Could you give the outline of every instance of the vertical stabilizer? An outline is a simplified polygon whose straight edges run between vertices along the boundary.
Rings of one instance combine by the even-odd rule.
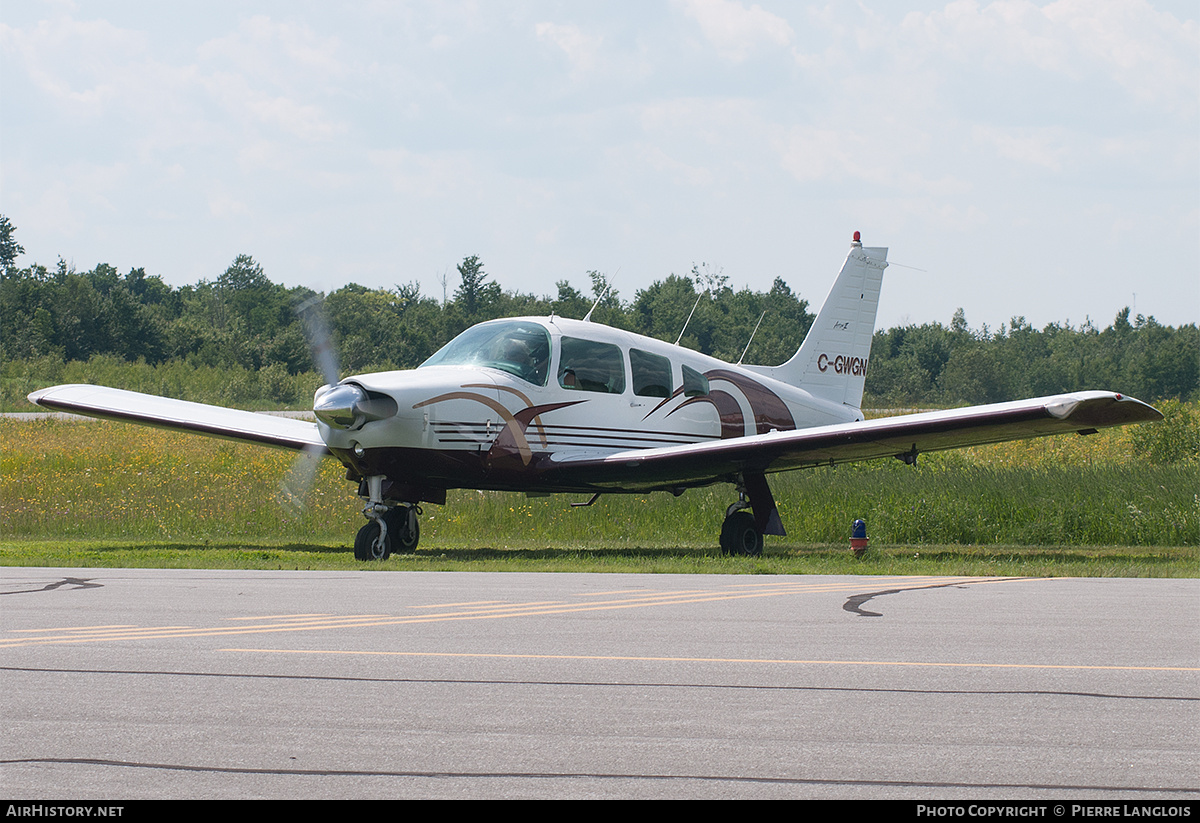
[[[804,389],[816,397],[858,409],[861,404],[884,269],[886,265],[887,248],[863,248],[856,231],[850,252],[826,300],[798,351],[789,361],[777,367],[750,367],[755,371]]]

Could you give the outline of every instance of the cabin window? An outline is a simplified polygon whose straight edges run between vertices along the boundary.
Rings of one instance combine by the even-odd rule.
[[[634,395],[665,398],[671,395],[673,386],[670,361],[665,357],[636,349],[631,349],[629,353],[632,370],[632,379]]]
[[[684,394],[688,397],[707,396],[709,393],[709,381],[703,374],[685,365],[682,368]]]
[[[421,367],[439,365],[487,367],[502,370],[538,386],[546,386],[550,352],[550,338],[548,332],[539,324],[523,321],[504,321],[477,325],[461,333],[422,364]]]
[[[621,349],[614,345],[564,336],[561,340],[561,354],[558,372],[559,385],[567,389],[618,394],[623,393],[625,388],[625,373]]]

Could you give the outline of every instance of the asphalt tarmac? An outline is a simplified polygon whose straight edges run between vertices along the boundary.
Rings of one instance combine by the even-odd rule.
[[[1200,580],[1180,580],[234,571],[0,568],[0,794],[12,799],[263,798],[854,798],[1192,801],[1200,796]]]

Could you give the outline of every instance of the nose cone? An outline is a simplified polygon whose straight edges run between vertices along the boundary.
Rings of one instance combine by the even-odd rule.
[[[331,427],[350,429],[365,422],[365,418],[360,419],[359,407],[367,401],[367,393],[356,385],[342,384],[333,387],[319,396],[314,403],[314,413],[322,421]]]
[[[332,428],[340,428],[350,430],[361,428],[367,422],[385,419],[394,415],[398,409],[395,400],[387,394],[369,391],[355,384],[341,384],[319,394],[314,403],[314,413],[323,422]]]

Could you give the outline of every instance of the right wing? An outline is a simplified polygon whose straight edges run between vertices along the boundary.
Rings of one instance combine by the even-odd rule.
[[[1088,434],[1105,427],[1158,420],[1163,417],[1156,409],[1140,401],[1114,392],[1080,392],[998,404],[945,410],[684,445],[617,452],[601,457],[593,454],[556,456],[553,471],[563,485],[628,491],[704,484],[734,477],[744,472],[765,473],[889,457],[915,460],[919,453],[1074,432]]]
[[[275,416],[174,399],[94,385],[75,384],[51,387],[31,393],[27,399],[44,408],[92,417],[108,419],[299,451],[325,456],[330,455],[314,422]]]

